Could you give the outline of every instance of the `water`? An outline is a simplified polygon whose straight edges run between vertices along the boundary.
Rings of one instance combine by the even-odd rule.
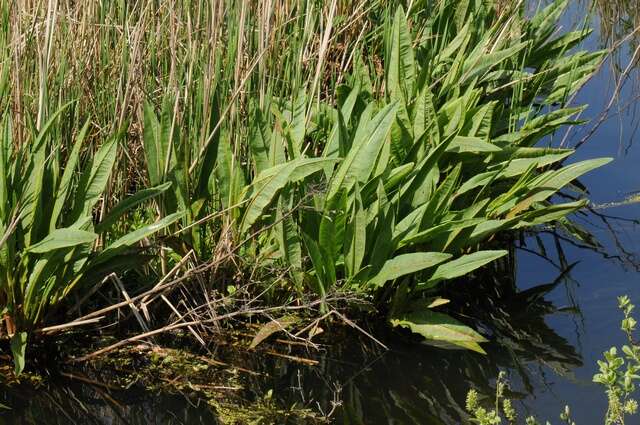
[[[520,296],[509,283],[499,302],[488,297],[482,308],[493,311],[494,341],[486,347],[488,356],[460,351],[445,351],[387,336],[384,329],[373,329],[390,346],[388,352],[357,332],[339,331],[320,352],[304,353],[320,363],[314,368],[274,358],[243,358],[252,368],[266,375],[255,380],[247,397],[254,398],[272,389],[274,399],[280,406],[296,404],[328,415],[336,407],[330,418],[338,423],[361,424],[393,423],[398,424],[454,424],[463,421],[465,395],[471,387],[483,394],[491,394],[495,378],[500,370],[506,371],[512,384],[511,396],[521,413],[556,422],[565,404],[571,405],[574,419],[580,425],[602,424],[607,402],[602,389],[592,382],[597,360],[608,347],[625,343],[624,335],[619,330],[620,313],[616,310],[616,297],[627,294],[640,305],[640,226],[631,221],[640,218],[640,205],[632,204],[597,211],[620,219],[589,215],[582,224],[602,242],[604,254],[562,243],[560,253],[555,249],[552,235],[540,235],[547,248],[547,260],[525,250],[536,249],[535,239],[527,238],[524,248],[517,251],[516,281]],[[0,423],[59,424],[65,423],[98,424],[213,424],[217,422],[213,409],[191,397],[138,390],[120,391],[58,377],[41,390],[20,389],[5,395],[13,409],[0,417]],[[633,143],[638,122],[633,113],[636,93],[632,82],[623,86],[619,105],[633,105],[620,113],[617,104],[612,109],[612,114],[574,156],[574,161],[601,156],[612,156],[614,161],[582,178],[596,204],[620,201],[640,188],[640,143]],[[591,105],[584,116],[596,119],[607,106],[615,85],[612,67],[606,65],[578,96],[576,102]],[[583,138],[588,128],[569,133],[566,141],[570,146]],[[548,260],[559,264],[562,258],[575,265],[565,274]],[[600,36],[597,32],[588,40],[587,49],[598,49]],[[567,27],[581,13],[577,7],[564,18]],[[621,54],[628,59],[629,49]]]

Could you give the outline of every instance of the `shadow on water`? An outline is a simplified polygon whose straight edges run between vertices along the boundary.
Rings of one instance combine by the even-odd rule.
[[[545,294],[565,281],[568,274],[562,273],[556,281],[538,285],[523,291],[516,290],[514,279],[501,277],[502,285],[496,286],[492,279],[484,284],[476,282],[473,297],[465,297],[466,301],[454,301],[452,308],[474,317],[481,317],[484,329],[492,334],[492,342],[484,347],[487,352],[485,356],[465,351],[439,349],[408,340],[396,334],[388,334],[384,341],[390,349],[386,352],[365,337],[355,338],[351,335],[328,348],[317,368],[290,370],[283,378],[282,388],[288,387],[291,402],[315,399],[324,412],[331,410],[335,399],[342,399],[342,408],[337,411],[337,422],[348,424],[385,423],[457,424],[466,419],[464,400],[469,389],[474,388],[481,394],[491,395],[496,390],[491,386],[500,370],[511,370],[511,380],[518,382],[522,392],[510,394],[515,399],[524,399],[535,391],[531,369],[545,365],[562,374],[569,374],[574,368],[582,366],[582,360],[575,347],[546,324],[545,316],[559,312],[558,308],[544,299]],[[562,310],[568,314],[579,315],[579,308],[574,307]]]
[[[98,385],[83,384],[69,380],[65,382],[56,382],[44,388],[36,388],[26,385],[1,392],[4,402],[11,406],[11,410],[5,411],[0,418],[0,424],[49,424],[54,425],[80,424],[145,425],[149,424],[212,425],[219,423],[215,414],[203,401],[191,400],[181,394],[152,394],[134,389],[125,391]]]
[[[285,354],[314,360],[318,363],[312,367],[278,357],[266,356],[240,349],[232,353],[224,346],[216,353],[228,364],[238,365],[253,372],[239,380],[244,388],[241,397],[254,401],[267,394],[272,394],[275,405],[285,408],[296,406],[315,412],[312,418],[347,424],[387,423],[458,424],[466,418],[464,403],[466,393],[471,387],[488,396],[496,390],[492,386],[500,370],[508,370],[519,391],[511,394],[513,399],[525,399],[536,391],[538,378],[534,370],[545,367],[566,376],[583,363],[575,347],[545,322],[548,315],[569,314],[579,319],[580,312],[577,306],[561,309],[545,299],[545,295],[558,286],[570,285],[570,268],[559,272],[556,279],[519,291],[516,284],[515,261],[506,259],[483,277],[471,282],[456,282],[444,295],[452,300],[450,308],[475,319],[484,333],[490,336],[491,343],[485,345],[487,356],[460,350],[446,350],[422,344],[411,337],[376,325],[370,330],[389,347],[386,351],[369,338],[348,328],[338,326],[325,336],[318,351],[290,348]],[[1,402],[12,407],[0,416],[0,423],[51,424],[218,424],[217,411],[204,401],[204,395],[187,387],[184,394],[162,392],[162,385],[151,391],[134,384],[127,390],[121,377],[108,378],[110,372],[64,369],[63,376],[45,378],[43,386],[20,385],[3,389]],[[311,423],[309,417],[290,415],[286,423]],[[260,423],[285,423],[275,419],[264,418]],[[456,288],[466,284],[464,297]],[[224,378],[207,377],[218,381],[224,385]]]

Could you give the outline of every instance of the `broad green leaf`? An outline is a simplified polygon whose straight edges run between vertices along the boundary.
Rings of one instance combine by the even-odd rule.
[[[508,218],[513,217],[522,211],[526,210],[534,203],[544,201],[565,186],[585,173],[602,166],[612,161],[612,158],[600,158],[580,162],[566,166],[556,171],[550,171],[543,174],[530,183],[530,194],[509,211]]]
[[[175,123],[174,100],[171,95],[166,94],[163,100],[160,122],[158,148],[160,153],[159,158],[162,161],[158,164],[161,168],[159,170],[162,181],[163,182],[169,172],[176,164],[175,149],[174,144],[176,144],[178,134],[175,127]]]
[[[60,183],[57,190],[56,198],[50,221],[50,230],[55,229],[61,212],[68,202],[67,196],[71,187],[73,174],[74,174],[77,166],[81,147],[88,131],[90,123],[88,119],[76,138],[74,145],[66,163]]]
[[[440,142],[440,133],[438,123],[438,119],[434,103],[434,97],[428,86],[425,86],[418,95],[413,108],[413,131],[415,140],[420,143],[423,136],[427,133],[426,141],[428,145],[437,146]],[[416,159],[421,160],[423,156],[420,153]]]
[[[400,193],[401,205],[406,205],[412,208],[417,208],[429,201],[434,190],[439,180],[440,174],[438,163],[445,151],[452,138],[448,138],[438,145],[429,151],[427,156],[419,162],[405,184],[401,188]]]
[[[470,81],[474,77],[486,73],[494,67],[504,61],[514,56],[530,45],[530,43],[525,41],[512,46],[505,49],[496,51],[488,54],[481,52],[477,55],[474,55],[466,60],[463,67],[463,76],[460,82],[460,85]]]
[[[131,247],[138,242],[147,237],[173,224],[184,216],[184,212],[178,212],[167,216],[156,222],[145,226],[121,237],[105,248],[99,254],[92,262],[92,266],[102,263],[119,254],[124,249]]]
[[[290,214],[290,212],[285,210],[285,205],[288,209],[292,207],[291,202],[284,202],[286,198],[293,199],[289,196],[284,196],[279,199],[276,215],[276,219],[277,223],[275,227],[276,236],[281,254],[285,262],[291,269],[291,274],[297,284],[301,284],[300,272],[302,267],[302,253],[301,242],[299,233],[299,229],[293,217],[289,215],[285,217],[284,214]]]
[[[421,335],[426,339],[445,342],[485,354],[478,344],[487,341],[484,337],[474,330],[447,315],[427,310],[410,313],[404,315],[400,318],[392,318],[390,323],[394,326],[398,326],[408,328],[414,333]]]
[[[448,211],[453,201],[454,193],[455,188],[458,182],[462,167],[459,162],[454,169],[449,173],[444,181],[443,181],[430,199],[422,221],[420,225],[420,229],[424,229],[430,227],[437,222],[442,215]]]
[[[431,252],[419,252],[399,255],[390,260],[386,261],[378,274],[369,280],[370,285],[377,287],[383,286],[385,282],[435,266],[451,258],[451,254]]]
[[[390,104],[383,109],[370,121],[362,132],[358,131],[355,139],[350,150],[336,171],[331,181],[328,193],[328,198],[333,197],[340,189],[344,189],[348,192],[356,182],[363,184],[368,180],[373,170],[382,146],[388,135],[395,116],[396,107],[395,104]]]
[[[493,261],[506,255],[509,252],[502,250],[496,251],[479,251],[472,254],[464,255],[456,259],[440,265],[436,268],[433,274],[426,283],[418,286],[418,289],[428,289],[443,280],[449,280],[463,276]]]
[[[121,201],[113,207],[102,221],[95,227],[95,232],[100,233],[106,231],[124,214],[132,208],[149,199],[151,199],[165,192],[171,186],[171,182],[167,182],[156,187],[140,190],[133,195],[126,198]]]
[[[262,113],[259,109],[257,109],[254,118],[254,124],[251,128],[251,133],[248,141],[250,150],[257,175],[269,168],[269,148],[271,136],[270,130],[267,126],[267,122]]]
[[[147,168],[151,185],[156,186],[160,184],[163,177],[164,167],[164,163],[162,151],[159,141],[160,137],[160,125],[151,104],[145,102],[143,110],[144,117],[143,128],[143,142]]]
[[[64,228],[60,229],[57,229],[50,233],[41,241],[29,247],[27,251],[31,253],[41,254],[60,249],[67,248],[83,244],[92,243],[97,237],[96,233],[81,230],[68,228]]]
[[[436,225],[425,230],[412,234],[403,238],[399,242],[399,247],[428,243],[434,239],[444,235],[448,235],[460,230],[482,223],[486,219],[482,218],[473,218],[475,219],[457,220],[451,221]]]
[[[353,277],[359,272],[365,255],[366,243],[366,215],[358,187],[356,185],[355,194],[355,201],[353,205],[350,219],[346,226],[345,243],[345,265],[348,277]]]
[[[520,224],[516,227],[534,226],[559,220],[576,211],[586,206],[588,202],[587,200],[580,200],[575,202],[552,205],[540,208],[537,208],[522,215]]]
[[[478,137],[456,136],[447,148],[447,151],[459,153],[470,152],[497,152],[501,151],[501,148]]]
[[[16,375],[20,375],[24,369],[25,365],[25,357],[26,353],[27,341],[28,336],[26,332],[18,332],[11,337],[11,344],[10,342],[14,363],[14,370]]]
[[[246,202],[246,209],[241,222],[240,229],[242,233],[246,232],[262,215],[264,211],[276,198],[282,188],[289,183],[299,181],[316,172],[322,170],[326,165],[337,161],[333,159],[315,158],[311,159],[299,159],[267,169],[257,177],[251,185],[245,190],[243,198]]]
[[[391,99],[396,100],[405,99],[412,94],[415,82],[415,62],[410,31],[409,31],[405,13],[401,5],[397,10],[394,18],[390,42],[389,40],[390,56],[387,72],[387,89]]]
[[[76,208],[74,216],[77,217],[89,214],[105,190],[115,162],[117,155],[118,138],[114,136],[100,147],[93,158],[90,168],[85,169],[81,181],[81,185],[78,189],[76,196]]]
[[[196,199],[204,199],[209,198],[212,194],[212,188],[215,175],[214,171],[218,161],[218,156],[221,130],[217,129],[213,134],[203,141],[205,144],[210,137],[210,139],[203,153],[197,160],[200,164],[200,168],[197,187]],[[208,132],[212,133],[216,128],[220,119],[219,103],[218,98],[218,92],[217,89],[211,100],[212,109],[210,115]]]
[[[303,239],[308,253],[313,265],[313,271],[316,277],[317,285],[315,292],[322,297],[325,297],[327,289],[334,283],[330,279],[330,274],[329,270],[333,265],[328,264],[323,254],[322,249],[315,240],[304,232],[302,232]]]

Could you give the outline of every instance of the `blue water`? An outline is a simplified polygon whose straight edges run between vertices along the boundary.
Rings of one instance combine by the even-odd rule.
[[[532,410],[541,412],[549,419],[557,420],[557,413],[567,404],[573,407],[573,417],[579,425],[601,424],[606,407],[606,399],[602,390],[590,381],[597,369],[596,360],[602,358],[602,352],[612,346],[624,344],[627,340],[619,329],[621,314],[617,309],[617,297],[626,294],[640,305],[640,275],[637,270],[640,259],[640,226],[628,221],[609,220],[618,240],[619,246],[604,222],[592,217],[585,227],[601,241],[609,254],[623,257],[624,261],[609,259],[588,250],[579,249],[564,243],[563,248],[569,261],[580,261],[570,273],[574,282],[558,288],[547,297],[556,305],[568,304],[571,296],[580,309],[580,318],[564,314],[554,314],[547,317],[548,324],[577,348],[585,366],[572,369],[570,376],[563,376],[546,370],[543,377],[544,385],[538,385],[526,403]],[[575,160],[606,156],[614,158],[611,163],[584,176],[581,180],[589,189],[592,201],[597,204],[621,200],[640,189],[640,143],[635,133],[639,118],[633,115],[636,104],[638,73],[634,71],[624,86],[607,119],[574,156]],[[585,103],[590,106],[582,117],[591,119],[590,125],[569,134],[569,145],[581,140],[609,104],[615,85],[610,62],[603,66],[600,73],[588,83],[576,98],[576,103]],[[523,287],[553,277],[554,271],[545,262],[526,252],[519,252],[517,273],[519,285]],[[640,203],[599,210],[605,214],[633,220],[640,218]],[[589,49],[597,49],[599,35],[596,30],[585,45]],[[628,104],[633,106],[619,113],[618,106]],[[623,58],[629,58],[629,46],[624,46]],[[640,419],[636,418],[630,423],[640,423]]]

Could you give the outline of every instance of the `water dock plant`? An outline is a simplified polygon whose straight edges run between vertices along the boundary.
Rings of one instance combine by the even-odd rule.
[[[439,296],[442,287],[506,255],[509,247],[501,235],[550,224],[579,239],[584,236],[568,217],[586,204],[578,177],[610,160],[568,161],[574,151],[550,147],[548,136],[567,126],[579,124],[574,118],[584,108],[570,106],[570,99],[599,67],[605,53],[575,50],[589,31],[556,32],[567,0],[556,0],[529,19],[520,3],[497,7],[496,2],[450,0],[401,2],[260,0],[256,7],[249,0],[126,3],[106,0],[81,8],[73,1],[50,0],[46,7],[27,0],[0,5],[0,82],[3,131],[0,184],[3,266],[0,285],[6,332],[14,337],[15,362],[22,368],[26,333],[50,321],[51,313],[71,291],[95,286],[104,275],[141,262],[128,254],[144,246],[158,248],[145,271],[151,281],[165,282],[176,268],[186,268],[198,285],[182,292],[181,312],[165,298],[178,322],[198,308],[211,308],[211,298],[242,287],[251,301],[292,303],[314,296],[328,309],[327,297],[338,290],[371,302],[391,326],[406,328],[437,344],[482,351],[483,335],[441,308],[449,301]],[[568,190],[576,192],[578,200],[560,203],[557,193]],[[253,276],[260,276],[259,286],[245,285]],[[136,226],[135,214],[152,224]],[[135,296],[129,306],[144,309]],[[150,288],[133,287],[137,295]]]
[[[67,108],[63,107],[55,113],[21,145],[16,147],[12,139],[9,115],[4,115],[0,152],[0,184],[2,239],[0,260],[2,312],[7,334],[12,338],[11,344],[18,372],[23,368],[27,334],[50,316],[73,289],[87,291],[87,285],[95,285],[109,274],[140,266],[145,261],[138,248],[138,242],[177,220],[181,214],[175,213],[158,222],[140,228],[102,246],[99,240],[121,216],[144,200],[159,195],[167,189],[165,185],[141,191],[117,204],[96,224],[92,216],[94,207],[103,194],[114,165],[120,135],[116,135],[104,142],[75,178],[81,148],[90,126],[88,122],[78,131],[72,150],[64,163],[60,154],[60,143],[49,134],[53,124]]]

